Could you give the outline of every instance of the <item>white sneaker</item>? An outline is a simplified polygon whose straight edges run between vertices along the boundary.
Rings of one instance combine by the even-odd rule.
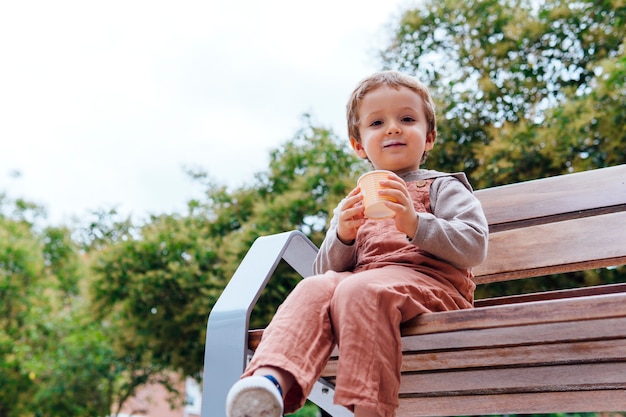
[[[280,391],[274,383],[264,376],[252,376],[241,379],[232,386],[227,396],[226,403],[226,411],[227,417],[282,417],[283,413],[283,400]]]

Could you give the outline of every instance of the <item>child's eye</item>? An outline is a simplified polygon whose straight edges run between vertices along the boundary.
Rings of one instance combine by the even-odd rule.
[[[377,126],[382,125],[382,121],[378,120],[376,120],[371,123],[370,122],[370,126]]]
[[[413,122],[416,120],[412,117],[408,116],[401,119],[404,122]]]

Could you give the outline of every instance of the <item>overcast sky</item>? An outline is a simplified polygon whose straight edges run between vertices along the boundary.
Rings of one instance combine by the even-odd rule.
[[[398,21],[400,11],[416,2],[405,0],[294,0],[186,1],[0,0],[0,190],[13,198],[21,197],[45,206],[51,223],[69,223],[71,219],[101,208],[114,208],[137,217],[181,211],[190,198],[198,197],[201,190],[184,174],[184,167],[203,167],[215,180],[233,187],[251,181],[254,173],[266,169],[269,151],[292,137],[302,125],[301,114],[310,113],[317,124],[332,128],[338,135],[345,136],[344,108],[350,91],[361,78],[381,68],[375,53],[388,42],[388,24]]]

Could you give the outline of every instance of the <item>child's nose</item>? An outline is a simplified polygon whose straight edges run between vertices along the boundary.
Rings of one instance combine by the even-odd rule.
[[[399,134],[401,131],[400,127],[397,123],[393,122],[392,122],[387,125],[387,133],[388,135]]]

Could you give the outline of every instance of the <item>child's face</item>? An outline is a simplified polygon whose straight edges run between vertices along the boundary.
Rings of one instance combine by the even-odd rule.
[[[433,148],[436,135],[435,131],[429,131],[428,123],[425,114],[423,100],[418,94],[405,87],[397,89],[386,86],[382,86],[365,94],[359,108],[359,117],[360,121],[358,126],[361,137],[361,143],[357,142],[355,138],[350,138],[351,144],[357,155],[370,161],[375,169],[389,170],[398,173],[415,170],[419,168],[423,154]]]

